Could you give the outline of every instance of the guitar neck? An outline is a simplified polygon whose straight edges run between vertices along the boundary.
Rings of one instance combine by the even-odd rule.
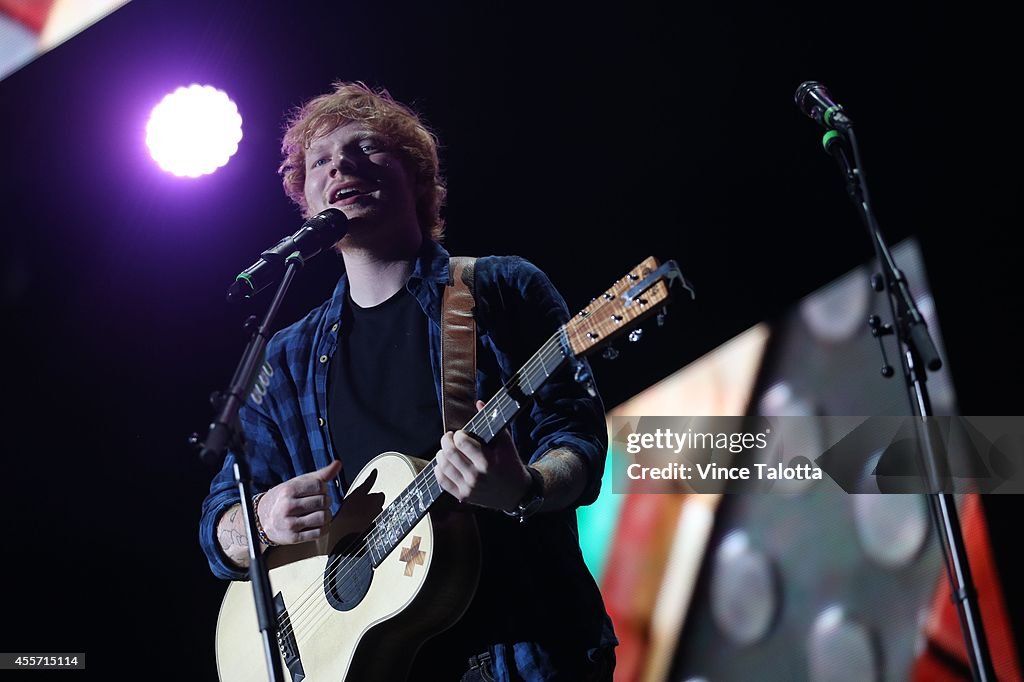
[[[683,278],[673,260],[661,266],[654,257],[649,257],[559,328],[502,388],[462,429],[484,444],[490,443],[509,423],[543,384],[569,359],[581,357],[626,331],[655,310],[658,305],[668,300],[670,293],[669,284],[676,280],[693,296],[692,286]],[[390,553],[441,496],[442,490],[435,477],[435,461],[431,460],[415,477],[413,481],[381,514],[367,536],[367,544],[375,567]]]
[[[462,429],[484,444],[488,444],[505,428],[549,377],[566,363],[570,352],[564,326],[544,343],[538,351],[530,358]],[[435,460],[430,460],[409,485],[380,515],[367,537],[368,548],[375,568],[393,550],[439,498],[443,492],[434,475]]]

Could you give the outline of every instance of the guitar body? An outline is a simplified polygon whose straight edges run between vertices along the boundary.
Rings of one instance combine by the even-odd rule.
[[[466,610],[475,592],[480,568],[479,534],[471,512],[435,508],[423,516],[396,547],[384,556],[375,558],[365,542],[366,530],[377,526],[376,519],[412,482],[427,462],[389,451],[372,459],[353,481],[340,513],[333,519],[325,536],[314,542],[270,548],[265,553],[280,631],[280,649],[286,672],[294,680],[313,682],[352,680],[401,680],[407,677],[416,652],[425,640],[454,624]],[[232,581],[224,597],[217,625],[216,652],[219,677],[224,682],[246,682],[268,678],[250,583]]]

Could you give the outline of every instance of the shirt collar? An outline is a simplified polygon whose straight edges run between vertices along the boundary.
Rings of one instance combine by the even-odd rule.
[[[446,284],[449,278],[449,254],[437,241],[425,239],[419,251],[413,272],[410,277],[410,285],[415,280],[435,282],[442,286]]]
[[[449,279],[449,254],[442,245],[432,239],[425,239],[417,254],[413,271],[406,286],[429,315],[439,319],[439,302],[441,294]],[[348,286],[347,274],[343,274],[337,284],[328,305],[327,318],[332,323],[340,320],[342,307],[347,298]]]

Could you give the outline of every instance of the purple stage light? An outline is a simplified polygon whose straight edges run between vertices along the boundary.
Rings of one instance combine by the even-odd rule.
[[[238,144],[242,137],[242,119],[234,102],[222,91],[208,85],[193,84],[186,88],[181,87],[165,97],[153,110],[146,128],[146,143],[154,159],[161,168],[178,176],[197,177],[208,174],[225,165],[238,148]]]

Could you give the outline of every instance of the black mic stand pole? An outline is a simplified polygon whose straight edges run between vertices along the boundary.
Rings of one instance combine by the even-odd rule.
[[[833,130],[826,133],[823,141],[826,151],[835,158],[846,180],[848,193],[869,232],[882,274],[872,278],[872,287],[877,291],[886,291],[894,323],[892,327],[872,323],[872,331],[877,336],[896,334],[912,415],[918,416],[917,427],[933,520],[939,533],[953,600],[956,606],[974,680],[984,682],[996,679],[984,630],[954,497],[944,490],[940,479],[932,436],[931,405],[926,385],[926,370],[937,371],[943,365],[923,318],[914,302],[905,275],[897,266],[880,230],[872,210],[855,135],[852,126],[844,133],[854,154],[852,164],[838,132]],[[891,376],[891,368],[885,367],[882,375]]]
[[[249,548],[249,572],[270,682],[285,682],[277,641],[277,618],[274,612],[271,588],[265,562],[259,548],[251,499],[251,476],[245,453],[244,435],[241,430],[238,418],[238,412],[252,388],[264,357],[264,351],[269,340],[271,327],[295,273],[302,264],[302,259],[297,252],[287,258],[285,271],[268,311],[260,324],[253,332],[226,395],[220,396],[220,413],[211,424],[209,432],[200,452],[201,461],[213,467],[220,468],[229,448],[236,454],[233,469],[239,494]]]

